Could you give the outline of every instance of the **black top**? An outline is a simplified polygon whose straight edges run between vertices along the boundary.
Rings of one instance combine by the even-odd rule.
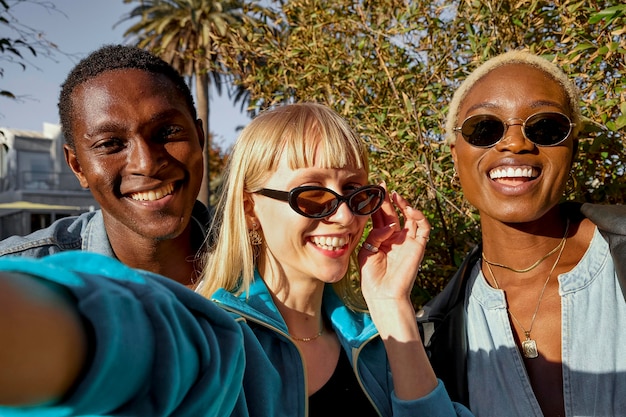
[[[309,416],[314,417],[321,416],[326,417],[341,416],[378,417],[378,415],[368,398],[363,391],[357,380],[345,351],[341,349],[339,359],[333,375],[323,387],[309,397]]]

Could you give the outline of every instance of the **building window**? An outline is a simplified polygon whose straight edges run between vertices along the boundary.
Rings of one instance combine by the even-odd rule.
[[[20,179],[21,183],[19,188],[26,189],[52,189],[53,187],[52,161],[48,153],[19,150],[18,155],[18,165],[20,173]]]

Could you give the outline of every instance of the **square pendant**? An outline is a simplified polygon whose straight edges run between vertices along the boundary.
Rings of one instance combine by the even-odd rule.
[[[534,358],[538,357],[538,353],[536,343],[535,341],[531,339],[526,339],[528,340],[522,341],[522,349],[524,357],[531,359]]]

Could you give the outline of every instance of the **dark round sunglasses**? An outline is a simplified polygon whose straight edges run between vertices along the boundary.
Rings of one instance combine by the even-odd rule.
[[[297,187],[288,192],[263,188],[255,193],[257,193],[276,200],[287,201],[292,209],[299,214],[308,218],[320,219],[331,215],[336,212],[340,204],[345,202],[353,214],[363,216],[372,214],[379,209],[383,202],[385,197],[385,191],[383,187],[376,185],[367,185],[359,188],[344,196],[340,195],[328,188],[317,186],[305,186]]]
[[[471,145],[482,148],[492,147],[503,138],[509,126],[521,125],[524,137],[538,146],[554,146],[564,141],[569,135],[574,125],[566,115],[556,112],[542,112],[529,116],[525,121],[515,118],[504,121],[493,115],[473,115],[464,120],[460,127],[453,128],[455,132],[460,132],[465,140]]]

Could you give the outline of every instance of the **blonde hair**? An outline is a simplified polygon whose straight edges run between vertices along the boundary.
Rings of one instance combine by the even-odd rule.
[[[314,103],[300,103],[286,105],[261,113],[242,131],[233,148],[224,176],[223,188],[216,209],[216,213],[211,229],[216,241],[206,254],[202,283],[197,292],[209,298],[219,287],[237,293],[246,292],[254,278],[255,260],[255,250],[249,240],[244,204],[244,195],[260,190],[278,166],[284,154],[291,169],[309,167],[313,165],[318,148],[322,150],[321,160],[317,162],[324,168],[342,168],[348,166],[368,172],[367,149],[365,145],[342,117],[326,106]],[[334,287],[340,296],[360,309],[364,304],[349,280],[344,278]],[[348,270],[348,276],[354,271]]]
[[[576,138],[581,128],[581,124],[580,95],[577,87],[564,72],[564,71],[555,64],[526,50],[515,50],[497,56],[487,61],[474,70],[463,82],[455,92],[449,106],[448,116],[445,123],[446,141],[451,144],[455,142],[457,136],[454,128],[458,126],[459,111],[464,99],[477,82],[496,69],[507,65],[516,64],[527,65],[542,71],[560,85],[566,94],[571,113],[570,118],[575,125],[572,132],[573,137]]]

